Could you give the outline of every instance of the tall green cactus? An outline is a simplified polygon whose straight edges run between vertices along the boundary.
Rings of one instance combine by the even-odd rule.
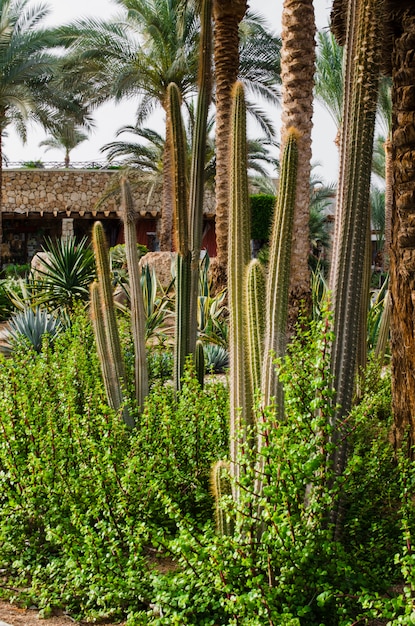
[[[368,220],[371,167],[378,89],[380,49],[382,42],[380,31],[382,2],[378,0],[359,0],[348,4],[344,79],[346,96],[344,102],[343,123],[341,133],[340,175],[336,211],[336,234],[330,282],[333,300],[335,338],[332,353],[332,369],[338,407],[333,420],[334,430],[333,441],[338,444],[333,460],[337,472],[342,473],[345,464],[346,450],[341,425],[351,406],[353,395],[358,344],[360,333],[360,313],[358,304],[361,300],[366,232]]]
[[[266,322],[264,360],[262,375],[262,388],[264,404],[268,405],[274,396],[281,418],[283,414],[283,394],[278,379],[273,361],[275,357],[281,357],[285,354],[287,331],[288,303],[292,233],[295,204],[297,173],[298,151],[297,147],[298,131],[290,127],[287,132],[280,168],[280,179],[273,220],[271,239],[266,298]]]
[[[192,259],[191,274],[190,307],[189,352],[194,354],[197,335],[197,318],[199,283],[199,265],[203,228],[203,211],[207,122],[209,105],[211,100],[212,80],[212,0],[202,0],[200,15],[199,69],[198,82],[198,96],[192,144],[192,155],[190,173],[189,202],[189,236]]]
[[[250,261],[250,213],[247,172],[246,109],[242,84],[238,83],[234,86],[232,118],[231,149],[230,213],[228,245],[228,291],[230,315],[230,470],[234,478],[233,497],[238,500],[238,481],[240,474],[238,459],[241,442],[261,446],[261,441],[252,436],[253,418],[253,397],[256,390],[261,390],[264,403],[268,404],[274,396],[277,400],[279,412],[282,418],[282,392],[278,392],[279,387],[272,356],[284,355],[287,320],[290,256],[296,180],[297,148],[297,133],[292,128],[288,133],[281,166],[280,185],[276,206],[270,247],[271,253],[266,289],[264,289],[264,277],[258,261]]]
[[[174,362],[174,382],[176,390],[180,389],[186,358],[190,350],[189,342],[190,334],[190,309],[191,267],[192,255],[189,243],[188,205],[187,190],[186,161],[186,145],[185,134],[181,112],[181,99],[177,85],[171,83],[167,90],[169,123],[172,142],[172,174],[174,191],[173,196],[173,211],[175,242],[177,254],[176,270],[175,327]]]
[[[265,272],[263,266],[258,259],[252,259],[248,265],[245,283],[245,298],[247,309],[247,347],[249,356],[248,361],[252,397],[261,390],[262,371],[264,355],[264,338],[266,318],[266,312],[264,307],[266,288],[266,281]]]
[[[238,500],[238,488],[239,468],[238,459],[240,446],[248,437],[249,427],[253,425],[253,401],[248,373],[248,359],[246,343],[246,331],[247,323],[244,293],[244,284],[247,266],[250,260],[250,213],[247,171],[246,110],[244,91],[242,83],[236,83],[233,90],[233,99],[230,156],[230,207],[228,249],[228,293],[230,317],[229,340],[230,364],[230,451],[231,473],[234,478],[234,498]]]
[[[199,89],[192,147],[189,195],[187,188],[186,155],[187,151],[180,105],[180,95],[176,84],[169,84],[167,91],[167,104],[169,133],[172,143],[172,166],[174,229],[177,255],[176,274],[176,326],[174,356],[174,382],[176,390],[180,388],[186,357],[191,353],[196,359],[197,316],[199,277],[199,263],[203,224],[203,203],[207,118],[211,92],[211,22],[212,0],[203,0],[201,10],[200,66],[198,79]]]
[[[135,356],[135,392],[139,412],[143,407],[145,398],[148,394],[148,374],[145,335],[145,315],[141,284],[136,229],[136,214],[129,184],[125,176],[121,178],[121,205],[124,227],[125,247],[130,289],[131,325]]]
[[[233,529],[232,524],[228,520],[224,509],[222,500],[223,496],[231,495],[232,491],[230,477],[230,467],[228,462],[224,461],[218,461],[212,466],[210,481],[210,487],[211,493],[214,499],[215,507],[215,519],[217,532],[222,535],[230,535]]]
[[[104,230],[101,222],[94,222],[92,241],[95,256],[98,281],[98,286],[92,288],[92,313],[95,327],[98,325],[97,334],[97,346],[100,358],[109,361],[102,365],[103,377],[110,376],[110,383],[105,383],[106,389],[110,391],[108,398],[110,405],[117,411],[123,406],[122,417],[128,427],[134,427],[134,421],[125,405],[122,390],[125,386],[125,371],[113,300],[113,291],[111,282],[108,252]],[[101,314],[97,313],[100,306]]]
[[[116,376],[110,353],[108,348],[106,336],[98,282],[94,281],[90,287],[90,312],[101,370],[105,389],[109,404],[113,409],[118,410],[121,406],[123,401],[122,392],[120,381]]]

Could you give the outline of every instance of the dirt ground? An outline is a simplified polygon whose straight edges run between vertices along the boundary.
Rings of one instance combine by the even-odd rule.
[[[0,623],[3,622],[12,626],[39,626],[39,622],[38,611],[33,609],[24,609],[4,601],[0,601]],[[46,620],[42,620],[46,626],[68,626],[75,622],[69,616],[63,615],[58,615]]]
[[[71,617],[61,612],[55,612],[57,613],[46,619],[39,618],[39,612],[35,609],[27,609],[21,608],[11,603],[0,600],[0,626],[3,626],[2,622],[12,626],[40,626],[39,621],[42,626],[73,626],[78,623],[83,624],[87,624],[87,622],[77,622]],[[114,624],[105,623],[105,626],[115,626]],[[117,624],[116,626],[122,626],[122,624]]]

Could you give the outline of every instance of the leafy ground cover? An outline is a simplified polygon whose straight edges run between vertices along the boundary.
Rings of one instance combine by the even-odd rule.
[[[216,532],[211,466],[228,455],[228,400],[226,384],[213,382],[201,389],[192,368],[188,368],[179,394],[167,381],[169,368],[154,368],[151,389],[142,415],[135,415],[137,426],[131,433],[106,402],[90,324],[85,313],[77,313],[72,324],[51,345],[46,339],[40,352],[20,347],[0,364],[0,562],[4,583],[0,590],[3,599],[13,598],[22,606],[36,606],[45,616],[59,609],[78,619],[121,621],[139,625],[239,625],[342,626],[360,623],[412,624],[413,556],[410,548],[414,517],[411,494],[415,475],[411,467],[393,456],[390,440],[390,387],[388,375],[381,376],[376,365],[370,367],[362,384],[363,396],[344,426],[349,448],[349,464],[340,481],[330,467],[330,420],[334,410],[328,360],[331,337],[328,322],[316,322],[299,335],[279,369],[285,388],[285,422],[278,422],[274,409],[257,407],[256,418],[266,443],[262,448],[262,479],[258,473],[258,462],[248,450],[241,452],[241,498],[235,503],[227,493],[230,484],[224,480],[222,498],[216,503],[217,515],[222,516],[227,533]],[[334,537],[330,524],[330,511],[339,504],[343,509],[341,535]],[[126,332],[122,339],[128,366],[131,346]],[[255,486],[259,478],[264,482],[261,499]]]

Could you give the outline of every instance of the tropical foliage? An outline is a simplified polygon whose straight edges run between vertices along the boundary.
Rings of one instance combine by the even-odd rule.
[[[94,259],[86,237],[79,241],[72,237],[55,240],[47,239],[43,251],[42,261],[36,272],[34,288],[37,292],[37,301],[50,309],[72,311],[76,301],[89,301],[89,286],[94,276]],[[40,283],[36,284],[37,277],[41,279]]]
[[[382,40],[380,2],[335,0],[334,28],[341,31],[346,17],[340,147],[339,213],[333,241],[330,294],[319,263],[312,282],[313,319],[305,313],[287,335],[290,253],[296,199],[299,132],[289,129],[282,157],[267,272],[250,254],[250,216],[244,87],[238,82],[232,93],[230,172],[229,291],[213,292],[207,256],[200,264],[195,212],[186,195],[188,154],[177,85],[163,85],[170,99],[164,156],[172,148],[177,254],[175,277],[176,333],[166,326],[170,303],[149,267],[139,272],[134,206],[125,174],[121,181],[127,273],[121,248],[112,251],[112,272],[102,223],[93,225],[96,274],[87,241],[46,242],[42,267],[28,280],[20,279],[12,303],[25,310],[9,319],[9,355],[0,357],[0,566],[6,584],[0,587],[1,595],[39,606],[45,615],[58,606],[80,619],[127,620],[128,624],[208,626],[348,626],[359,623],[412,624],[415,615],[413,540],[415,530],[413,441],[411,404],[412,362],[412,284],[411,167],[404,151],[413,137],[407,126],[394,129],[394,210],[391,276],[368,303],[370,158],[373,147]],[[73,58],[97,90],[96,100],[106,97],[110,86],[97,52],[99,42],[113,46],[114,72],[129,69],[114,96],[137,90],[140,65],[126,65],[147,42],[125,36],[140,10],[151,25],[186,25],[187,10],[198,20],[194,7],[133,0],[118,0],[129,16],[126,22],[107,25],[91,22],[60,30],[69,45],[79,45],[79,32],[85,37]],[[302,176],[312,214],[314,247],[326,246],[325,213],[334,191]],[[398,58],[412,64],[413,55],[401,53],[412,45],[413,25],[409,3],[402,14],[395,3],[392,29]],[[301,26],[290,52],[300,49],[309,35],[301,8],[313,9],[310,2],[285,1],[285,39]],[[244,0],[231,5],[214,1],[216,37],[239,26],[246,8]],[[394,67],[395,90],[401,85],[405,99],[393,98],[392,125],[413,119],[405,107],[413,94],[407,72]],[[372,221],[381,235],[388,228],[381,196],[372,194]],[[158,52],[156,44],[175,44],[184,31],[155,33],[145,52]],[[202,189],[205,139],[202,131],[192,147],[202,166],[191,183]],[[114,281],[125,287],[131,306],[114,308]],[[204,365],[226,371],[220,382],[204,383]],[[235,62],[235,48],[221,39],[223,61]],[[391,371],[386,360],[389,315],[392,309]],[[141,397],[137,392],[137,380],[143,372],[151,377]],[[189,345],[197,317],[199,338],[194,351]],[[144,115],[154,96],[141,92]],[[188,305],[190,292],[197,295],[195,309]],[[313,51],[294,70],[310,63]],[[361,358],[368,344],[371,356]]]
[[[52,130],[50,136],[40,142],[38,146],[44,146],[48,150],[55,150],[64,151],[64,166],[69,168],[70,162],[70,154],[75,148],[88,139],[88,134],[84,132],[81,128],[76,126],[74,122],[68,119],[64,119],[55,126]]]
[[[76,90],[67,88],[62,82],[61,59],[54,51],[61,43],[56,30],[46,28],[43,24],[49,12],[45,5],[31,5],[28,0],[1,0],[0,5],[2,42],[0,53],[0,182],[1,189],[1,169],[3,164],[2,147],[2,140],[9,125],[13,125],[24,141],[26,137],[26,128],[29,121],[40,122],[45,128],[54,129],[64,114],[79,124],[89,123],[88,107],[89,101],[85,98],[81,100],[80,80]],[[3,236],[1,217],[0,213],[0,244]]]

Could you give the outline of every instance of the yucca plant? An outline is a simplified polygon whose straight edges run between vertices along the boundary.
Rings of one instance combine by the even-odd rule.
[[[33,309],[29,307],[14,314],[9,321],[6,335],[4,339],[4,346],[1,348],[4,353],[9,353],[19,346],[30,345],[38,353],[41,351],[44,338],[48,335],[50,342],[53,342],[65,328],[61,320],[50,313],[47,310],[37,307]]]

